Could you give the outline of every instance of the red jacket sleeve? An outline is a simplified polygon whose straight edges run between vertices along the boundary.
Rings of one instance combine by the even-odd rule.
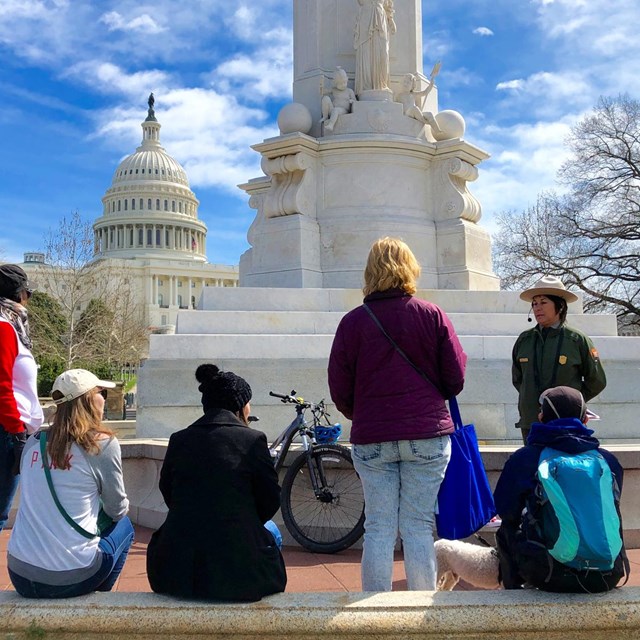
[[[18,353],[18,340],[15,331],[11,325],[5,322],[0,322],[0,424],[8,433],[17,433],[24,430],[24,426],[21,420],[13,390],[13,369]]]

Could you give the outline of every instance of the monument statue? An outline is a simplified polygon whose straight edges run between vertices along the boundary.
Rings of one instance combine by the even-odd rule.
[[[324,123],[324,130],[332,131],[339,116],[350,112],[353,104],[356,100],[355,92],[347,86],[348,81],[347,74],[342,68],[338,66],[333,75],[333,83],[331,91],[322,97],[322,118],[319,122]]]
[[[354,47],[356,54],[355,93],[359,96],[363,91],[388,89],[389,83],[389,44],[390,36],[396,32],[396,25],[394,19],[394,7],[393,0],[358,0],[360,7],[354,31]]]
[[[151,92],[148,99],[148,117],[147,115],[146,121],[156,121],[154,109],[155,100],[153,92]]]
[[[404,74],[401,86],[402,90],[395,95],[395,101],[403,104],[404,115],[411,117],[423,123],[431,126],[432,130],[438,134],[442,132],[433,114],[428,111],[423,111],[421,106],[428,95],[435,86],[435,78],[438,74],[440,69],[439,61],[433,68],[427,88],[421,91],[417,91],[415,87],[417,78],[413,73]]]

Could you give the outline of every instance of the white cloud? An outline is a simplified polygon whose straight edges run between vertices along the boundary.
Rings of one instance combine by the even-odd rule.
[[[534,203],[538,194],[551,188],[560,189],[556,181],[556,174],[561,165],[568,157],[569,153],[565,145],[565,141],[572,127],[583,114],[574,113],[555,121],[537,121],[529,124],[521,123],[511,126],[502,126],[490,125],[481,130],[482,139],[473,142],[492,153],[492,158],[480,166],[480,177],[477,183],[469,185],[472,192],[481,202],[483,209],[483,224],[490,227],[495,214],[505,210],[523,210]]]
[[[435,60],[445,58],[450,51],[454,48],[454,40],[450,32],[446,31],[436,31],[432,33],[425,33],[423,40],[423,54],[425,58]]]
[[[568,112],[581,112],[591,107],[597,99],[597,93],[594,98],[592,86],[581,71],[564,71],[555,73],[547,72],[538,72],[525,79],[516,79],[499,83],[495,90],[502,92],[504,96],[503,100],[496,107],[504,113],[515,115],[520,114],[521,119],[558,119]]]
[[[91,85],[98,92],[105,94],[125,95],[131,98],[137,98],[152,91],[165,92],[171,81],[169,74],[162,71],[152,70],[129,73],[125,70],[111,63],[94,60],[76,64],[69,68],[63,75],[67,77],[72,77],[86,85]]]
[[[239,198],[245,197],[236,185],[260,174],[260,156],[250,149],[251,145],[265,138],[277,135],[277,128],[268,122],[268,114],[261,110],[244,107],[237,102],[233,96],[219,94],[212,90],[196,88],[167,89],[155,102],[156,116],[162,125],[161,141],[166,150],[182,164],[190,178],[192,187],[218,187]],[[140,124],[146,115],[143,107],[132,109],[128,100],[125,104],[99,112],[96,117],[96,135],[106,143],[129,154],[141,140]]]
[[[0,5],[0,16],[4,19],[28,18],[34,20],[47,15],[47,10],[43,2],[39,0],[4,0]]]
[[[440,79],[439,82],[449,90],[456,87],[469,87],[477,85],[481,83],[482,79],[475,73],[466,68],[462,67],[450,71],[445,69],[440,75]]]
[[[516,91],[521,89],[524,87],[525,83],[523,79],[516,79],[508,81],[501,82],[496,85],[496,90],[500,91],[507,90],[512,90]]]
[[[485,37],[494,35],[494,32],[490,29],[486,27],[479,27],[475,29],[474,29],[472,33]]]
[[[624,55],[628,60],[637,59],[640,52],[640,43],[636,35],[637,27],[640,18],[637,0],[581,0],[557,0],[538,4],[538,22],[545,35],[555,40],[557,45],[561,46],[572,59],[588,63],[598,55],[611,56]]]
[[[228,60],[221,63],[212,73],[205,77],[215,88],[234,93],[240,91],[242,99],[250,102],[267,98],[276,98],[285,99],[291,94],[292,80],[292,34],[290,30],[276,29],[264,34],[260,40],[262,47],[250,53],[241,53]]]
[[[232,29],[234,33],[246,41],[250,41],[256,36],[256,20],[257,14],[246,6],[242,4],[229,18],[225,20],[226,24]]]
[[[72,43],[75,39],[75,23],[84,19],[85,12],[82,7],[72,11],[68,0],[58,0],[53,2],[41,0],[1,0],[0,5],[0,43],[21,58],[41,64],[53,65],[60,52],[69,53],[74,49]]]
[[[0,0],[0,43],[16,56],[53,69],[96,57],[122,63],[123,58],[138,66],[167,64],[172,66],[187,62],[193,67],[221,54],[227,57],[231,40],[236,41],[233,49],[237,51],[242,21],[246,22],[241,43],[244,49],[260,47],[264,37],[282,24],[289,24],[290,0],[264,0],[255,6],[226,0],[189,0],[178,6],[174,0],[103,0],[99,2],[87,0],[5,0]],[[229,11],[230,5],[239,9]]]
[[[166,27],[161,26],[149,15],[145,13],[137,16],[127,21],[121,14],[116,11],[112,11],[104,14],[100,17],[100,21],[106,25],[109,31],[131,31],[152,34],[157,34],[166,31]]]

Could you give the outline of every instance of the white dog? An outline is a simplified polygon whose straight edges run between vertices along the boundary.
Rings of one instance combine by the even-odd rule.
[[[499,573],[499,562],[496,550],[491,547],[486,547],[460,541],[440,539],[435,542],[438,571],[437,589],[441,591],[452,590],[460,579],[482,589],[494,589],[501,588],[498,581]]]

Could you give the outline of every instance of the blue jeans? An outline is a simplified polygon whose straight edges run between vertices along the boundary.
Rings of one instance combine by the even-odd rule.
[[[362,482],[365,500],[365,532],[361,571],[363,591],[390,591],[392,586],[393,553],[398,531],[403,543],[405,570],[409,590],[435,590],[437,573],[433,533],[437,496],[451,453],[449,435],[430,439],[394,441],[353,446],[352,455],[355,468]]]
[[[8,518],[12,503],[14,497],[18,486],[19,476],[13,475],[12,470],[14,459],[13,444],[8,433],[0,425],[0,531],[2,531]]]
[[[127,516],[107,529],[102,535],[98,546],[102,554],[102,563],[98,571],[91,577],[79,583],[71,585],[49,585],[28,580],[9,570],[11,580],[17,592],[24,597],[31,598],[63,598],[80,596],[96,591],[110,591],[113,587],[122,570],[134,537],[134,530],[131,522]]]

